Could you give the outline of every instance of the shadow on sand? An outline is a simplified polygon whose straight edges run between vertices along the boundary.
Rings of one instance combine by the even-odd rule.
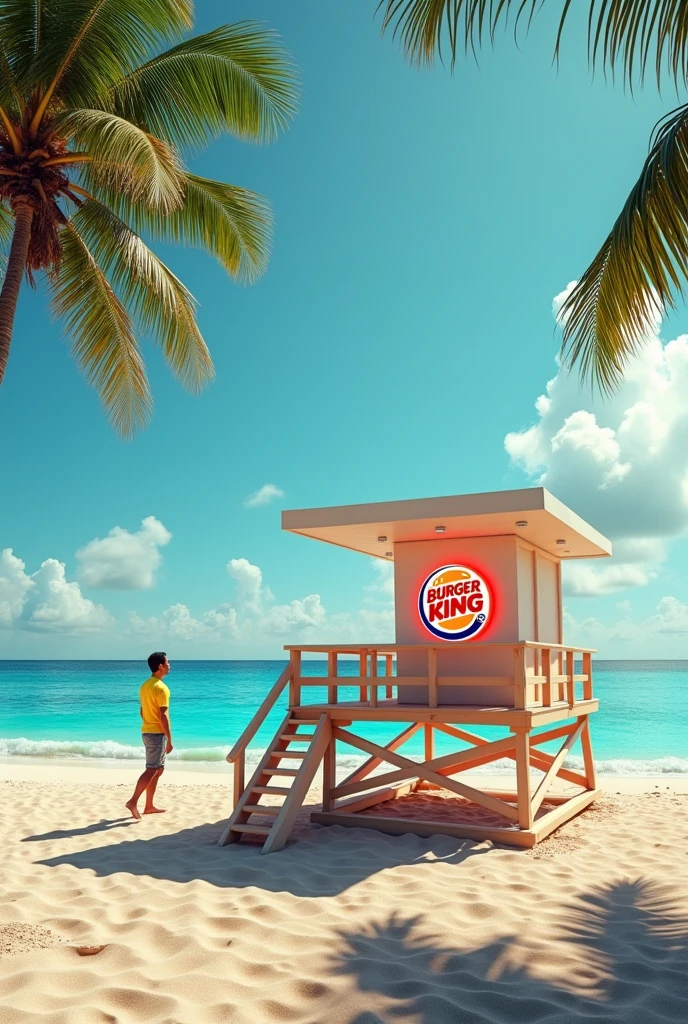
[[[261,844],[245,840],[222,848],[216,845],[225,821],[185,829],[173,834],[109,844],[55,856],[37,862],[49,866],[67,864],[106,876],[120,872],[181,882],[201,879],[218,887],[237,888],[256,886],[272,892],[288,891],[297,896],[316,897],[336,895],[381,870],[432,859],[458,865],[467,858],[489,854],[489,846],[442,836],[423,838],[408,834],[401,843],[397,837],[366,829],[363,840],[358,829],[309,825],[284,850],[266,857],[261,854]],[[69,834],[50,833],[27,838],[32,841]],[[76,835],[101,829],[98,825],[72,833]],[[365,842],[366,856],[360,857],[361,841]]]
[[[113,819],[102,819],[98,822],[80,828],[58,829],[45,833],[24,837],[20,842],[36,842],[68,838],[111,830],[115,828],[126,827],[137,823],[130,816]]]
[[[666,887],[640,880],[596,888],[569,906],[562,906],[562,922],[556,939],[556,972],[549,963],[547,975],[539,969],[538,958],[513,936],[465,952],[446,944],[446,938],[427,939],[427,920],[392,915],[384,922],[355,932],[342,930],[328,969],[333,976],[346,976],[361,993],[376,994],[375,1005],[390,999],[383,1017],[369,1010],[358,1014],[349,1024],[389,1024],[395,1020],[419,1024],[483,1024],[512,1021],[568,1024],[585,1019],[596,1024],[656,1024],[688,1020],[688,919],[680,911],[675,896]],[[425,937],[418,933],[425,924]]]

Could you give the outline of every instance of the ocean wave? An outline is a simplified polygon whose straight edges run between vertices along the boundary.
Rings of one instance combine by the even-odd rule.
[[[37,740],[21,738],[0,738],[0,757],[52,758],[81,760],[86,759],[117,761],[142,761],[144,757],[143,746],[122,744],[112,740]],[[596,769],[601,776],[655,776],[688,774],[688,759],[674,756],[641,759],[619,758],[596,760]],[[222,746],[175,748],[169,757],[171,761],[203,763],[220,763],[225,761],[229,748]],[[490,774],[513,774],[514,761],[503,758],[477,769],[475,773]],[[352,770],[360,766],[367,758],[354,754],[339,754],[337,758],[337,768]],[[247,768],[255,767],[265,752],[265,748],[251,747],[246,750]],[[579,771],[583,769],[583,759],[573,756],[564,761],[565,767]],[[420,761],[423,755],[409,754],[410,759]]]

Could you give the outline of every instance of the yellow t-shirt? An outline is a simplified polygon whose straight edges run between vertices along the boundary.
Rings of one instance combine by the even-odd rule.
[[[163,730],[160,722],[159,709],[165,707],[169,708],[170,696],[170,691],[165,683],[153,676],[144,682],[140,689],[140,701],[143,719],[142,724],[142,733],[156,733],[161,734]]]

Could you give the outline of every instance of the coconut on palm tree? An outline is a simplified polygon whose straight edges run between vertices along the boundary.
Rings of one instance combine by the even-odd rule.
[[[688,275],[688,103],[670,112],[655,128],[641,173],[603,245],[566,300],[559,313],[567,365],[578,364],[582,373],[608,392],[620,382],[627,361],[650,334],[658,316],[675,305],[675,295],[685,295]],[[688,0],[588,0],[588,56],[593,69],[598,66],[611,72],[621,71],[627,86],[653,72],[659,82],[665,77],[681,89],[688,83]],[[526,29],[544,6],[560,12],[553,54],[558,58],[562,34],[574,7],[572,0],[382,0],[378,7],[384,8],[383,28],[400,37],[407,57],[417,65],[430,65],[447,55],[452,67],[462,46],[467,53],[494,39],[497,31],[511,22],[515,30]],[[579,14],[583,3],[576,0],[575,9]]]
[[[0,240],[9,248],[0,298],[0,383],[7,364],[18,294],[25,274],[32,285],[41,274],[50,290],[52,309],[64,322],[78,364],[99,394],[113,426],[126,437],[148,420],[152,399],[138,338],[151,335],[159,344],[172,371],[186,387],[198,391],[214,374],[210,355],[197,326],[193,296],[140,236],[198,246],[217,258],[232,278],[251,282],[265,268],[270,242],[270,213],[266,199],[248,190],[195,175],[185,167],[181,152],[194,151],[225,131],[245,140],[268,141],[286,126],[295,109],[296,78],[291,60],[270,31],[254,23],[231,24],[192,38],[185,38],[192,25],[193,0],[0,0]]]

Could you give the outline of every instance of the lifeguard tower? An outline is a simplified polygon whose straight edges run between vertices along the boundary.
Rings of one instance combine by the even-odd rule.
[[[290,662],[226,759],[234,765],[234,809],[219,842],[223,846],[249,834],[264,837],[264,854],[282,848],[319,766],[323,766],[323,808],[310,816],[313,822],[372,828],[388,833],[442,834],[530,847],[589,805],[597,795],[589,716],[599,709],[593,692],[592,651],[563,643],[561,561],[610,556],[611,543],[542,487],[518,490],[283,512],[282,528],[394,563],[396,642],[347,645],[286,645]],[[247,785],[244,773],[246,749],[284,689],[288,688],[288,712]],[[514,762],[514,788],[485,789],[479,776],[462,774],[505,758]],[[451,812],[435,822],[413,811],[419,790],[449,791]],[[336,778],[337,743],[346,743],[369,757],[342,781]],[[399,733],[385,747],[357,734],[361,722],[398,722]],[[302,674],[302,654],[327,656],[326,677]],[[400,753],[404,744],[421,731],[425,758],[420,762]],[[436,732],[461,742],[453,752],[435,756]],[[583,772],[564,767],[566,757],[580,743]],[[354,655],[358,665],[358,675],[339,675],[340,659]],[[496,740],[470,730],[487,726],[500,726]],[[355,686],[358,700],[339,700],[340,688]],[[313,687],[326,688],[326,701],[308,702]],[[552,784],[558,779],[569,784],[565,792]],[[542,746],[557,741],[557,749],[547,753]]]

